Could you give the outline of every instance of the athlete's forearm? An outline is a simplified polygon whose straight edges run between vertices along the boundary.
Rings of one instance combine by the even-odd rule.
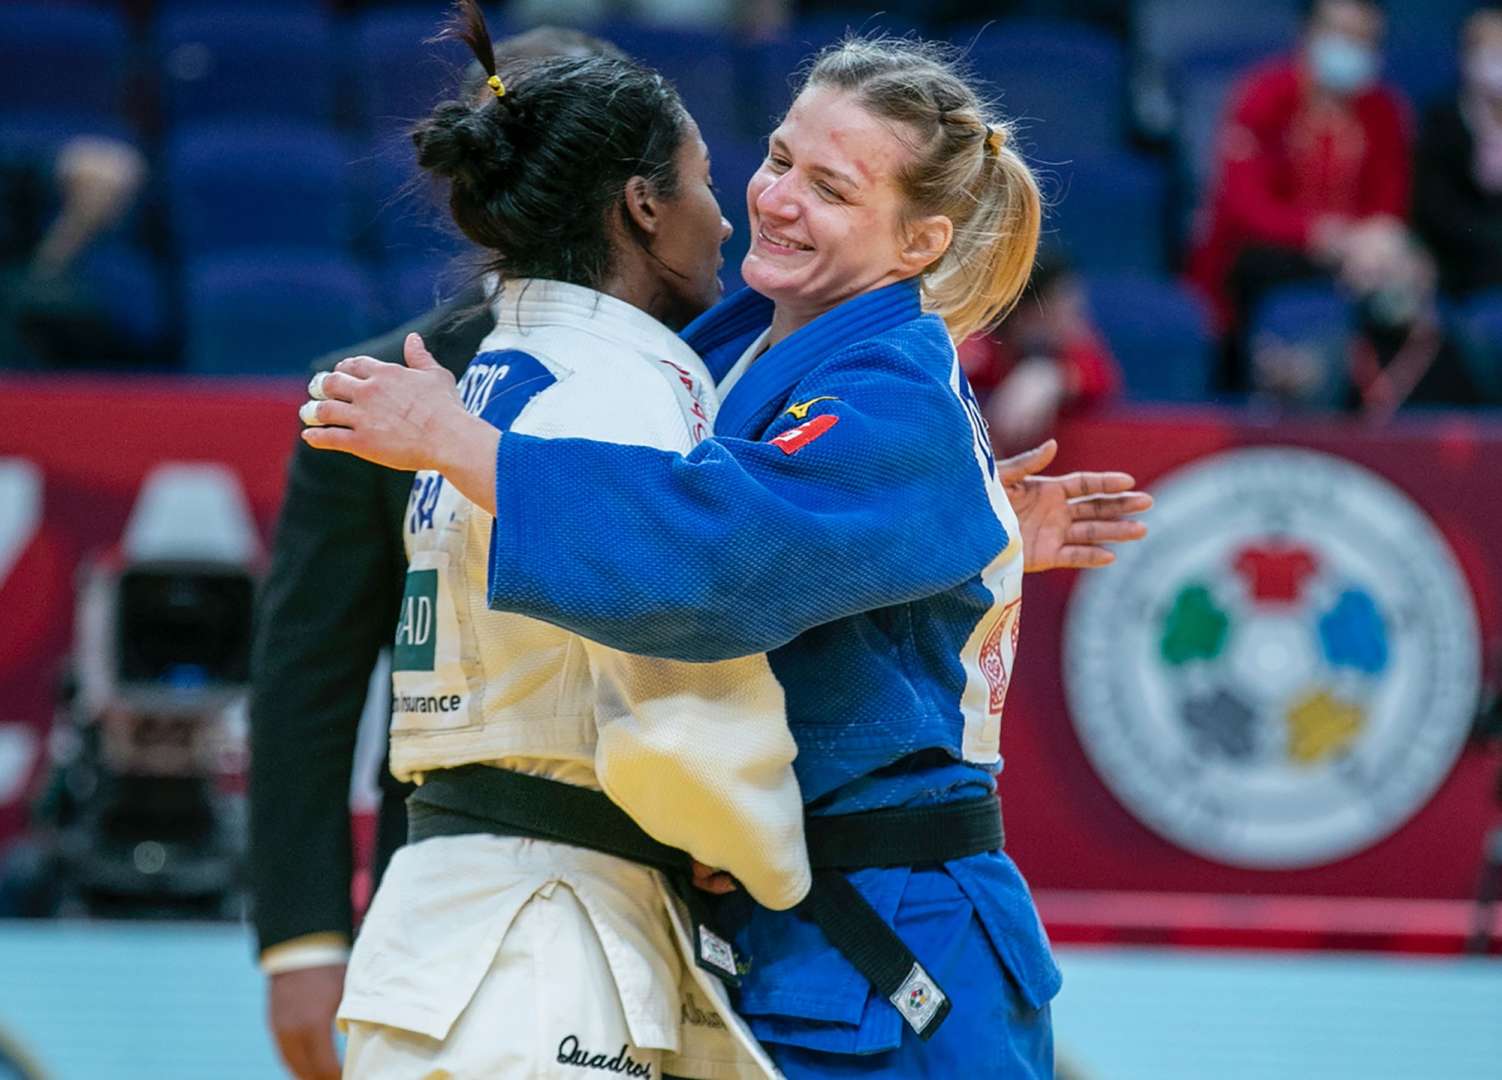
[[[435,466],[453,486],[469,500],[492,516],[496,515],[496,483],[497,455],[502,432],[483,419],[458,410],[452,424],[445,427],[444,435],[435,450]]]

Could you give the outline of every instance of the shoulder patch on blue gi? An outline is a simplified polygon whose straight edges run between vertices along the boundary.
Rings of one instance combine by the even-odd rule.
[[[508,430],[530,400],[557,380],[535,356],[519,350],[494,350],[480,353],[470,363],[457,387],[466,411],[479,416],[503,432]]]
[[[826,401],[838,401],[839,399],[832,395],[821,395],[800,403],[793,403],[786,409],[784,415],[790,416],[799,421],[806,419],[810,408],[815,404]]]
[[[771,444],[777,446],[784,455],[792,455],[820,437],[837,424],[839,417],[834,414],[822,414],[813,419],[789,429],[770,440]]]

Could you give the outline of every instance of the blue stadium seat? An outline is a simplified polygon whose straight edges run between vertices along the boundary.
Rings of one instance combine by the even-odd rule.
[[[844,31],[799,22],[786,37],[762,40],[741,45],[739,55],[742,101],[740,133],[745,138],[765,137],[778,123],[789,107],[807,69],[820,48],[839,37]]]
[[[1201,299],[1176,281],[1128,275],[1106,275],[1087,278],[1087,294],[1094,319],[1123,369],[1127,398],[1138,401],[1191,403],[1208,401],[1215,358],[1215,343],[1211,333],[1209,316]]]
[[[1464,20],[1476,9],[1484,5],[1478,0],[1386,0],[1384,6],[1387,17],[1388,41],[1391,46],[1402,48],[1412,44],[1444,44],[1454,53],[1458,46],[1459,36]]]
[[[7,111],[29,109],[118,114],[123,104],[123,82],[131,47],[129,35],[119,13],[95,7],[11,2],[0,5],[0,102]]]
[[[1183,0],[1138,0],[1132,7],[1132,38],[1140,65],[1170,70],[1185,58],[1210,50],[1238,49],[1244,51],[1260,51],[1271,45],[1276,48],[1291,48],[1301,30],[1301,0]]]
[[[320,252],[288,250],[209,256],[189,261],[184,267],[185,361],[188,371],[206,374],[304,375],[310,362],[323,353],[360,340],[379,330],[385,319],[363,270],[353,260]]]
[[[183,13],[211,11],[217,10],[232,13],[250,8],[260,10],[302,13],[310,9],[347,7],[358,6],[359,0],[350,4],[342,4],[328,0],[155,0],[150,6],[158,17]]]
[[[804,70],[820,49],[844,37],[847,32],[887,33],[899,36],[921,30],[916,22],[888,12],[867,10],[817,12],[799,19],[780,37],[759,40],[741,45],[738,51],[740,91],[743,101],[740,113],[741,134],[747,137],[764,137],[787,110]]]
[[[446,257],[462,249],[466,243],[452,224],[443,197],[443,186],[431,183],[416,166],[414,146],[404,133],[395,133],[372,142],[365,153],[353,160],[351,170],[359,200],[355,223],[357,235],[376,258],[386,263]]]
[[[1120,149],[1124,127],[1126,82],[1126,59],[1123,47],[1108,34],[1083,25],[1044,19],[1011,19],[972,30],[956,29],[954,40],[969,43],[968,60],[975,72],[999,93],[1002,111],[1020,123],[1022,148],[1041,160],[1055,162],[1081,156],[1111,152]]]
[[[843,38],[847,33],[905,35],[921,32],[925,29],[921,22],[906,14],[881,9],[881,5],[870,5],[864,8],[855,7],[845,10],[820,10],[803,15],[794,25],[792,36],[797,40],[807,42],[815,49]]]
[[[1297,396],[1304,405],[1337,409],[1349,397],[1351,384],[1347,360],[1351,331],[1351,313],[1349,303],[1329,283],[1309,283],[1286,286],[1266,295],[1251,316],[1247,338],[1252,370],[1247,377],[1257,383],[1258,358],[1271,350],[1295,348],[1318,365],[1319,376],[1301,389]]]
[[[316,128],[251,126],[237,129],[211,125],[181,130],[170,141],[164,154],[169,217],[176,245],[185,256],[238,248],[293,246],[342,250],[349,244],[351,215],[348,193],[349,152],[341,138]]]
[[[598,34],[613,42],[631,57],[660,72],[676,86],[687,108],[703,129],[719,131],[737,130],[750,121],[743,114],[745,104],[738,93],[740,58],[729,35],[695,29],[681,29],[627,22],[613,22],[599,28]]]
[[[1087,158],[1044,171],[1058,173],[1058,191],[1051,194],[1057,203],[1045,217],[1046,234],[1057,234],[1057,240],[1073,265],[1085,273],[1135,272],[1151,276],[1162,274],[1166,268],[1167,182],[1162,167],[1152,160],[1124,152],[1106,156]]]
[[[1268,334],[1288,343],[1300,342],[1323,343],[1344,338],[1350,331],[1350,312],[1348,302],[1329,284],[1315,283],[1287,286],[1274,290],[1264,297],[1249,321],[1250,336],[1254,339],[1260,334]]]
[[[334,123],[337,57],[329,19],[312,4],[297,13],[198,7],[165,14],[157,21],[155,37],[156,55],[161,78],[163,108],[169,125],[224,116],[271,118],[327,125]]]
[[[396,323],[416,318],[441,303],[458,295],[470,282],[477,267],[476,261],[464,257],[446,258],[419,258],[388,265],[381,274],[381,286],[386,308],[392,313]]]
[[[1490,401],[1502,403],[1502,288],[1478,294],[1467,301],[1461,314],[1462,324],[1468,329],[1480,349],[1475,353],[1472,374]]]
[[[1385,54],[1383,76],[1384,80],[1399,89],[1417,109],[1422,110],[1440,99],[1455,95],[1459,78],[1458,56],[1455,42],[1437,37],[1432,39],[1413,39],[1393,42]]]
[[[343,77],[351,92],[356,117],[367,130],[386,133],[426,116],[437,102],[457,94],[467,65],[474,61],[466,45],[456,41],[429,42],[442,25],[446,12],[441,4],[408,9],[374,10],[355,19],[348,62],[342,67]],[[509,29],[501,20],[491,18],[488,24],[494,37],[503,37]]]
[[[122,120],[97,111],[51,110],[20,110],[0,109],[0,158],[23,159],[37,159],[50,156],[69,138],[80,135],[99,135],[139,146],[138,135]]]
[[[1213,125],[1218,116],[1221,95],[1213,93],[1206,97],[1197,83],[1193,101],[1180,101],[1184,76],[1182,66],[1208,54],[1232,58],[1239,64],[1293,48],[1302,26],[1300,0],[1264,0],[1250,5],[1243,0],[1141,0],[1133,6],[1132,33],[1135,58],[1132,85],[1133,106],[1140,129],[1156,138],[1167,138],[1181,125]],[[1198,110],[1210,109],[1208,117]]]
[[[156,355],[158,361],[151,366],[165,369],[173,366],[163,351],[170,337],[173,321],[160,269],[153,260],[139,250],[122,246],[110,245],[89,251],[83,258],[79,267],[80,277],[96,296],[116,327],[142,352]]]

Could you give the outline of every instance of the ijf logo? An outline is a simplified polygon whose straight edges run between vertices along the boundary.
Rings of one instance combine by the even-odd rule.
[[[1156,487],[1151,537],[1120,551],[1114,568],[1084,576],[1070,603],[1065,630],[1066,689],[1083,748],[1110,789],[1141,822],[1180,846],[1222,863],[1257,868],[1296,868],[1340,859],[1384,838],[1422,807],[1450,770],[1469,730],[1479,690],[1479,636],[1472,598],[1447,543],[1420,509],[1387,481],[1343,459],[1305,450],[1270,448],[1228,452],[1187,467]]]

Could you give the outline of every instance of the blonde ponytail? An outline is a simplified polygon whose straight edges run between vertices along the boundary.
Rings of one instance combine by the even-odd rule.
[[[949,249],[921,277],[925,308],[943,318],[956,342],[998,321],[1016,304],[1031,274],[1041,231],[1042,199],[1032,170],[1014,149],[1010,123],[986,117],[986,106],[961,74],[954,50],[938,43],[879,37],[851,37],[825,50],[815,61],[806,83],[854,92],[873,115],[904,124],[917,136],[915,160],[898,178],[914,217],[943,213],[955,228]]]
[[[956,342],[999,321],[1015,306],[1033,270],[1041,230],[1042,200],[1037,182],[1027,163],[1009,146],[1003,146],[990,157],[973,189],[973,208],[963,224],[956,222],[954,237],[948,252],[926,273],[922,284],[927,309],[942,316]]]

